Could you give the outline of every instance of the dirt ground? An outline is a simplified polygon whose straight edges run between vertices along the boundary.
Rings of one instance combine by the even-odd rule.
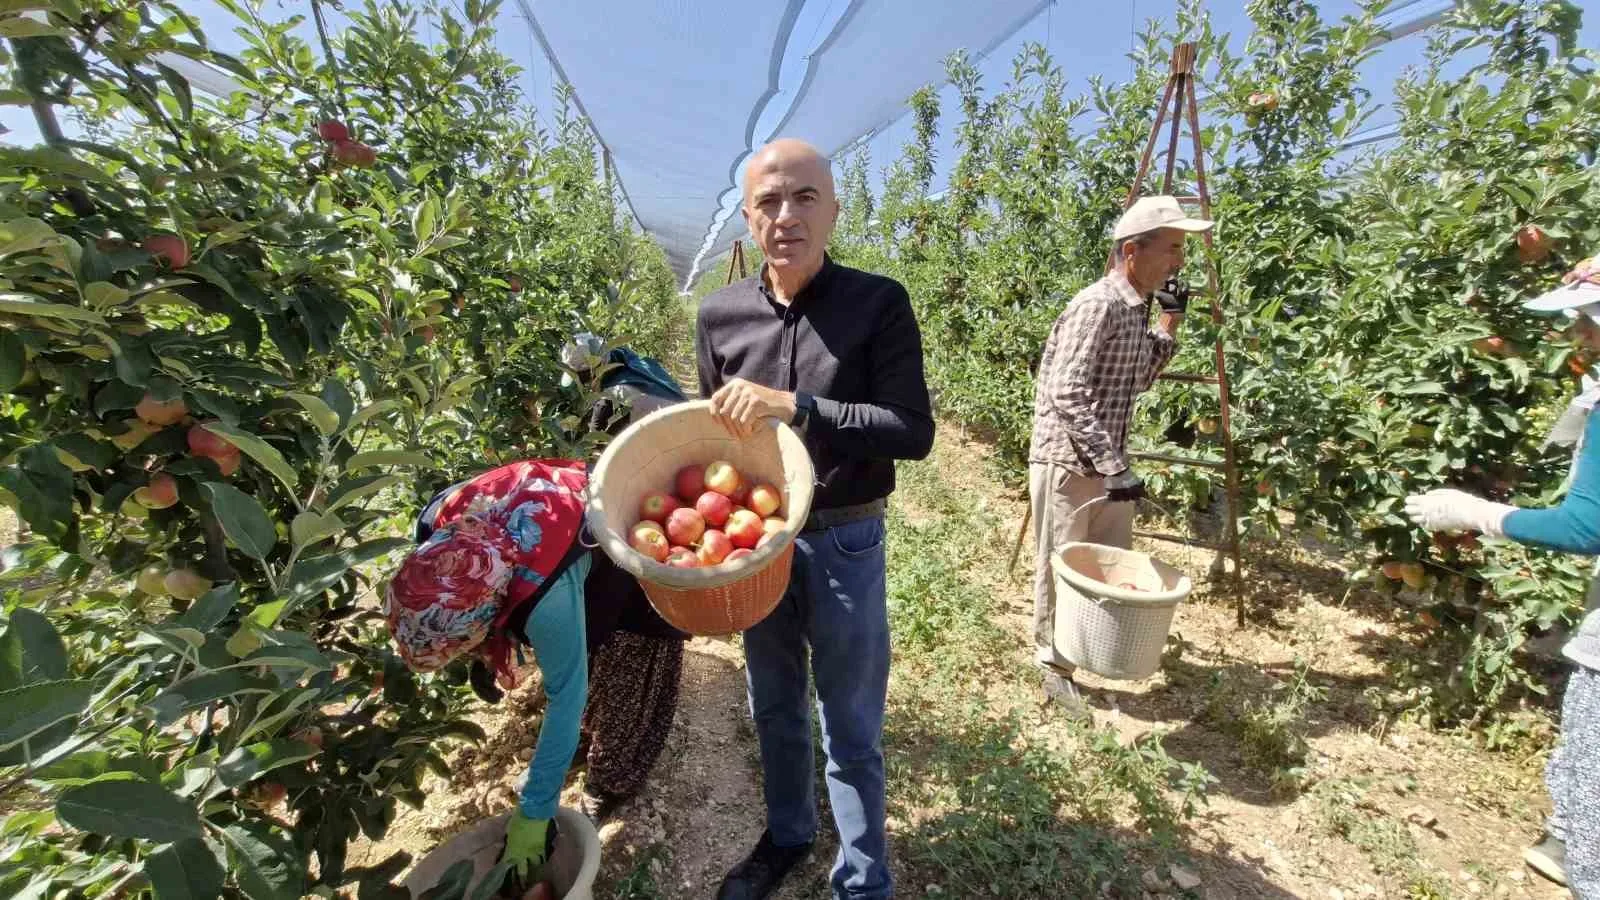
[[[1350,591],[1336,563],[1293,546],[1252,547],[1244,574],[1252,612],[1248,625],[1236,626],[1232,599],[1203,584],[1179,611],[1172,631],[1182,652],[1169,653],[1162,672],[1144,682],[1118,683],[1083,675],[1097,725],[1111,728],[1124,743],[1155,730],[1175,761],[1202,763],[1216,781],[1185,846],[1188,868],[1201,883],[1183,892],[1166,871],[1146,871],[1147,895],[1222,898],[1509,897],[1554,900],[1567,895],[1522,867],[1520,852],[1537,835],[1547,804],[1540,779],[1543,753],[1486,753],[1465,736],[1437,733],[1380,712],[1388,664],[1417,644],[1416,626],[1374,595]],[[698,638],[687,646],[679,711],[665,751],[645,790],[602,826],[604,860],[596,897],[712,897],[723,873],[747,851],[764,827],[755,741],[745,704],[742,658],[737,642]],[[486,744],[457,751],[451,783],[434,783],[426,810],[404,812],[384,844],[364,849],[367,862],[401,848],[419,854],[476,818],[508,808],[537,733],[538,691],[530,684],[476,717],[490,735]],[[975,537],[975,551],[990,561],[978,569],[1019,658],[1027,657],[1030,552],[1008,578],[1006,567],[1024,497],[993,479],[986,446],[944,428],[928,467],[939,489],[975,499],[991,532]],[[1301,723],[1310,749],[1296,791],[1275,790],[1270,777],[1247,761],[1236,730],[1206,707],[1221,687],[1267,694],[1296,679],[1297,665],[1314,697],[1304,705]],[[995,707],[1022,710],[1024,726],[1045,741],[1061,721],[1041,708],[1036,681],[1019,678],[983,686]],[[834,846],[824,837],[812,858],[779,892],[787,900],[824,897]],[[1211,554],[1166,543],[1141,546],[1198,578],[1210,568]],[[897,871],[901,897],[953,896],[937,885],[938,871]],[[910,521],[929,514],[926,480],[898,493],[895,501]],[[891,784],[891,842],[929,811],[899,808]],[[991,884],[983,896],[1024,896]]]

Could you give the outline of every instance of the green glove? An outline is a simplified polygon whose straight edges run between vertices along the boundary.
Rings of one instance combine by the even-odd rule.
[[[530,819],[518,811],[508,821],[506,831],[506,845],[501,861],[513,864],[513,872],[520,879],[530,879],[545,862],[551,842],[551,819]]]

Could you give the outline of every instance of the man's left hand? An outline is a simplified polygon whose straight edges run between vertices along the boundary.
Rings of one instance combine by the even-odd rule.
[[[1168,280],[1154,292],[1154,297],[1163,312],[1168,314],[1181,315],[1185,313],[1191,294],[1190,287],[1178,280],[1174,278]]]
[[[759,385],[742,379],[734,379],[715,392],[711,398],[712,412],[731,434],[742,439],[755,432],[765,418],[775,418],[784,423],[792,422],[796,413],[796,404],[794,394]]]

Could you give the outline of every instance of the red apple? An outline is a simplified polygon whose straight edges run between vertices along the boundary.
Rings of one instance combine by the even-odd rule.
[[[740,486],[728,495],[728,499],[733,503],[735,507],[746,507],[748,504],[748,498],[750,494],[750,488],[747,484],[741,483]]]
[[[1271,111],[1277,108],[1279,101],[1277,95],[1272,92],[1252,92],[1247,99],[1248,105],[1254,109]]]
[[[423,344],[431,343],[434,339],[435,335],[435,331],[432,325],[425,325],[416,332],[420,337]]]
[[[206,429],[209,422],[196,424],[190,428],[187,434],[188,446],[194,455],[217,459],[223,456],[237,454],[239,450],[224,438]]]
[[[706,489],[731,497],[739,488],[741,484],[741,479],[738,472],[730,462],[719,460],[707,465],[704,473]]]
[[[339,120],[326,120],[317,125],[316,130],[319,138],[327,142],[334,143],[347,142],[351,138],[347,127]]]
[[[515,275],[508,277],[508,284],[509,290],[513,293],[520,293],[523,289],[523,284],[521,278]]]
[[[701,540],[706,528],[705,520],[695,509],[683,507],[670,514],[666,523],[666,532],[673,545],[690,546]]]
[[[191,569],[178,569],[170,572],[165,576],[163,584],[167,594],[174,597],[187,600],[197,599],[212,588],[213,582]]]
[[[695,568],[700,566],[700,561],[694,550],[681,546],[676,546],[671,549],[665,563],[670,566],[684,568]]]
[[[671,547],[665,534],[656,522],[644,521],[635,525],[630,534],[630,546],[640,553],[658,562],[665,562]]]
[[[166,234],[157,234],[145,239],[141,246],[158,260],[164,260],[172,269],[179,269],[187,266],[190,261],[190,251],[184,239],[176,235]]]
[[[660,492],[654,492],[645,496],[640,502],[640,514],[641,518],[651,521],[664,524],[670,515],[682,505],[675,498],[668,494]]]
[[[750,549],[741,547],[734,550],[724,559],[724,563],[729,563],[751,556],[753,551]]]
[[[1516,235],[1517,258],[1524,264],[1533,264],[1542,262],[1549,257],[1552,251],[1550,238],[1540,227],[1530,224],[1519,229]]]
[[[733,512],[729,518],[726,527],[726,534],[736,548],[753,548],[764,534],[762,519],[752,510],[740,509]]]
[[[709,527],[720,528],[724,526],[734,509],[734,505],[728,497],[714,491],[706,491],[696,500],[695,507]]]
[[[164,427],[178,423],[188,414],[187,406],[181,396],[169,401],[157,401],[151,394],[147,393],[135,407],[135,415],[146,424]]]
[[[231,453],[216,457],[211,457],[218,466],[221,474],[225,477],[230,476],[238,470],[241,462],[241,453],[236,449]]]
[[[171,475],[163,472],[153,476],[148,485],[136,489],[133,495],[135,502],[148,509],[166,509],[178,503],[178,489],[176,481]]]
[[[377,156],[375,151],[372,147],[355,141],[346,140],[334,143],[332,153],[335,160],[342,164],[358,168],[369,168],[375,164]]]
[[[702,565],[709,566],[716,565],[723,561],[734,548],[727,535],[721,531],[713,529],[705,532],[700,541],[697,551],[698,556]]]
[[[782,498],[777,488],[770,484],[762,483],[751,489],[749,497],[749,508],[757,515],[763,518],[773,516],[782,505]]]
[[[141,570],[136,580],[136,587],[144,593],[153,597],[166,596],[166,591],[164,581],[166,574],[166,570],[160,566],[152,565]]]
[[[677,495],[684,503],[692,504],[705,492],[704,467],[696,465],[691,465],[680,469],[675,477],[675,484]]]
[[[787,524],[785,519],[777,517],[769,517],[763,520],[763,530],[765,534],[775,534],[783,530]]]
[[[300,730],[291,735],[291,739],[299,741],[310,745],[318,749],[322,749],[324,742],[323,734],[320,728],[315,726],[311,726]]]

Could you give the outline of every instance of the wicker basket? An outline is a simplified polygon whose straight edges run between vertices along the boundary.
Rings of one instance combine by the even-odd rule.
[[[1190,594],[1191,580],[1178,570],[1143,553],[1089,543],[1068,543],[1058,548],[1051,560],[1056,589],[1054,640],[1057,651],[1074,664],[1105,678],[1136,681],[1156,673],[1177,605]],[[1128,590],[1115,585],[1131,583],[1139,590]]]
[[[667,406],[636,422],[610,443],[590,478],[587,518],[591,531],[603,550],[621,567],[637,577],[657,613],[680,630],[697,635],[723,635],[743,631],[765,618],[777,605],[789,583],[794,540],[810,511],[816,475],[802,439],[786,425],[765,426],[743,441],[733,438],[711,414],[708,401]],[[658,563],[631,549],[625,534],[637,520],[640,500],[651,491],[669,490],[680,467],[706,463],[719,459],[731,462],[749,482],[776,484],[783,493],[785,526],[767,544],[735,564],[704,568],[678,568]]]

